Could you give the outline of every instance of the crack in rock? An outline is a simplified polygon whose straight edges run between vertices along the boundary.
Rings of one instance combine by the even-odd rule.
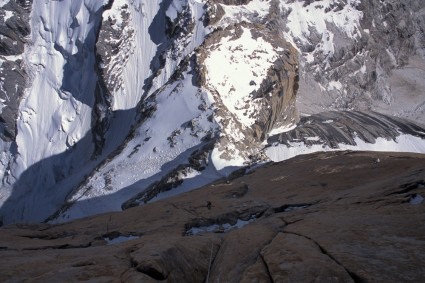
[[[320,251],[339,266],[342,267],[355,283],[360,283],[364,282],[364,280],[358,276],[358,275],[351,271],[340,262],[333,256],[322,246],[316,241],[308,236],[304,235],[294,232],[287,231],[283,231],[283,233],[290,234],[305,238],[313,243],[318,247]]]

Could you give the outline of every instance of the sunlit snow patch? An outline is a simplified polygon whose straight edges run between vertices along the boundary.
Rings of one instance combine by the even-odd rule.
[[[111,9],[104,11],[103,16],[103,18],[109,18],[115,22],[113,23],[119,27],[121,27],[123,22],[122,13],[122,8],[127,6],[128,4],[126,0],[115,0],[112,5]]]
[[[425,141],[421,138],[409,135],[401,135],[393,140],[387,140],[384,138],[377,138],[375,143],[368,143],[356,136],[355,141],[356,145],[339,144],[339,148],[331,148],[325,145],[313,144],[315,145],[308,146],[301,142],[289,142],[290,146],[289,147],[283,144],[276,145],[266,148],[265,153],[272,161],[277,162],[289,159],[298,155],[307,154],[316,152],[339,151],[343,150],[364,151],[378,151],[385,152],[389,151],[400,152],[425,153]]]
[[[251,93],[259,88],[262,82],[266,77],[269,69],[278,57],[278,55],[271,44],[260,37],[254,39],[250,30],[246,28],[242,27],[242,34],[240,38],[234,39],[230,36],[223,38],[221,42],[215,45],[205,62],[208,74],[207,81],[209,88],[218,92],[223,103],[228,110],[237,117],[242,124],[249,127],[255,122],[256,110],[259,106],[250,96]]]
[[[239,23],[244,21],[249,22],[253,20],[253,18],[258,19],[263,18],[268,15],[271,1],[269,0],[251,0],[248,4],[242,5],[222,5],[225,12],[225,14],[219,24],[220,25]]]
[[[177,18],[178,14],[179,13],[180,13],[185,5],[187,5],[187,0],[176,0],[174,1],[173,1],[168,9],[167,8],[166,15],[172,20],[170,21],[174,21]]]
[[[288,132],[296,128],[296,124],[292,124],[294,125],[281,126],[283,127],[276,128],[271,130],[268,135],[271,136],[286,132]]]
[[[8,4],[10,0],[0,0],[0,8],[1,8],[7,4],[7,2]]]
[[[339,1],[331,0],[312,1],[309,5],[305,5],[304,1],[295,1],[281,0],[281,10],[289,13],[287,17],[287,23],[288,31],[284,37],[295,46],[299,47],[303,44],[309,44],[311,31],[316,31],[321,38],[321,42],[316,47],[317,50],[321,50],[324,54],[333,54],[335,50],[333,41],[334,35],[329,28],[329,24],[335,25],[338,29],[346,34],[349,38],[353,38],[359,35],[360,21],[363,17],[363,13],[355,8],[359,1],[357,0],[348,0],[346,4],[341,7],[335,4]],[[306,61],[310,63],[314,60],[314,56],[306,54]]]
[[[233,144],[228,146],[228,151],[233,151],[233,153],[232,157],[228,160],[221,158],[221,156],[224,152],[225,151],[221,151],[217,148],[214,148],[214,149],[211,154],[211,159],[215,167],[218,171],[224,170],[223,173],[228,174],[230,174],[235,168],[236,167],[240,167],[244,165],[245,159],[241,157],[240,152],[240,151],[235,148]]]

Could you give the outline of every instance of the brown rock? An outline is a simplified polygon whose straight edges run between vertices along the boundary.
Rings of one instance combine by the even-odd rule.
[[[0,228],[0,282],[69,282],[84,281],[107,282],[359,282],[423,282],[425,278],[425,230],[424,226],[425,204],[418,196],[425,196],[425,156],[420,154],[360,152],[333,152],[299,156],[281,163],[267,165],[239,178],[215,183],[200,189],[171,198],[120,212],[104,214],[59,225],[38,224],[5,226]],[[213,204],[210,210],[205,205],[207,200]],[[236,192],[243,192],[234,197],[230,197]],[[381,159],[378,165],[373,161]]]

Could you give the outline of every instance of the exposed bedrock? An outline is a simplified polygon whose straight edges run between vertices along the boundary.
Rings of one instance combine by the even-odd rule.
[[[31,27],[30,26],[29,15],[31,11],[31,5],[32,1],[19,1],[11,0],[4,5],[0,11],[0,81],[0,138],[4,141],[9,142],[14,140],[16,135],[16,120],[18,117],[18,111],[19,103],[27,83],[27,76],[24,65],[22,55],[24,51],[24,47],[27,42]]]
[[[279,143],[289,145],[290,142],[303,142],[308,146],[319,144],[331,148],[338,148],[338,144],[356,145],[355,139],[358,138],[367,143],[375,143],[377,138],[383,138],[387,140],[393,140],[401,134],[405,134],[425,139],[425,128],[424,126],[405,119],[388,116],[374,112],[336,111],[331,112],[325,112],[301,118],[296,128],[290,131],[269,137],[268,144]]]
[[[88,281],[105,282],[121,280],[127,282],[372,282],[423,282],[425,278],[424,227],[422,223],[425,209],[424,155],[399,153],[334,152],[305,155],[279,163],[269,164],[230,182],[220,181],[192,192],[120,212],[103,214],[58,225],[8,225],[0,228],[0,281]],[[377,157],[381,160],[379,166],[374,163]]]
[[[301,52],[300,61],[300,89],[298,106],[301,112],[310,114],[330,110],[347,110],[374,111],[425,122],[425,102],[423,94],[425,87],[421,79],[425,73],[425,39],[423,35],[425,28],[425,7],[423,1],[412,0],[403,2],[395,1],[379,1],[365,0],[363,1],[336,1],[329,5],[320,5],[324,1],[304,1],[303,11],[296,10],[296,4],[288,1],[283,5],[281,17],[286,20],[287,26],[291,26],[291,21],[296,21],[298,13],[314,10],[317,15],[305,30],[308,36],[294,34],[290,29],[286,28],[287,35],[292,38]],[[342,26],[337,13],[348,14]],[[326,29],[319,27],[321,22],[325,24]]]
[[[210,34],[199,49],[197,58],[199,78],[199,84],[210,90],[214,97],[217,109],[214,115],[220,122],[223,135],[219,142],[220,148],[224,148],[230,143],[235,143],[239,149],[249,148],[255,150],[258,145],[272,129],[293,124],[298,120],[295,104],[295,100],[298,87],[298,71],[297,52],[292,45],[285,41],[279,33],[268,26],[260,24],[241,23],[229,26],[223,29],[218,29]],[[245,60],[252,60],[252,64],[247,67],[252,69],[252,80],[247,82],[252,90],[239,100],[237,107],[229,106],[229,97],[240,93],[238,88],[243,88],[235,82],[228,82],[230,94],[215,80],[214,68],[208,66],[210,58],[225,48],[227,44],[234,42],[236,47],[240,41],[241,47],[246,44],[246,34],[255,41],[261,41],[271,48],[268,50],[263,46],[252,52],[235,47],[235,56],[229,56],[229,64],[240,64]],[[274,55],[269,59],[264,59],[264,65],[270,64],[270,66],[256,71],[258,65],[254,62],[266,52]],[[244,136],[243,140],[231,141],[231,135],[238,131]],[[221,69],[222,74],[231,73],[232,70]],[[248,124],[245,120],[251,120]],[[241,55],[236,53],[240,51]],[[259,80],[258,84],[255,80]]]

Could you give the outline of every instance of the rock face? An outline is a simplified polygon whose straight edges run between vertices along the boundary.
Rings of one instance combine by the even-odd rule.
[[[378,2],[366,0],[362,1],[285,1],[286,5],[282,4],[283,15],[286,19],[287,36],[293,40],[300,50],[301,54],[299,105],[300,111],[308,114],[329,110],[370,110],[420,121],[424,123],[424,113],[423,86],[420,79],[424,74],[424,42],[423,33],[425,29],[424,12],[424,2],[413,0],[401,3],[397,1]],[[338,16],[341,12],[348,15],[342,22]]]
[[[366,143],[374,144],[377,138],[383,138],[387,140],[395,140],[400,134],[405,134],[425,139],[425,128],[411,121],[371,112],[370,113],[349,111],[343,112],[326,112],[302,118],[295,129],[268,138],[268,143],[272,144],[276,142],[288,145],[292,142],[301,141],[308,145],[320,144],[327,147],[334,148],[338,148],[338,144],[352,145],[356,145],[355,139],[359,138]]]
[[[0,34],[1,38],[0,45],[0,115],[0,138],[7,142],[13,141],[16,136],[16,120],[18,117],[18,111],[19,103],[27,83],[26,79],[27,77],[22,56],[24,52],[24,47],[30,32],[29,14],[32,1],[19,1],[11,0],[2,7],[0,14]]]
[[[419,0],[378,2],[367,0],[300,1],[284,0],[110,0],[16,1],[0,1],[1,64],[0,163],[0,217],[6,223],[26,221],[64,221],[104,212],[119,210],[191,190],[226,176],[239,169],[269,160],[280,160],[300,153],[299,148],[279,146],[296,142],[296,138],[306,136],[305,151],[335,149],[331,136],[341,125],[345,142],[354,148],[360,146],[355,135],[366,136],[361,140],[367,144],[390,137],[401,146],[400,139],[408,135],[418,144],[423,135],[414,131],[400,132],[389,129],[395,125],[403,129],[413,129],[408,121],[393,122],[391,115],[424,123],[424,38],[424,3]],[[335,114],[341,121],[337,126],[307,125],[304,116],[329,111],[372,111],[386,115],[373,114],[374,118],[352,119],[359,112]],[[420,146],[409,151],[424,152],[424,148]],[[314,141],[319,135],[329,142]],[[283,133],[294,126],[300,127],[289,133]],[[364,121],[373,124],[362,127]]]
[[[304,154],[319,151],[346,150],[351,150],[355,149],[377,151],[392,151],[423,152],[425,149],[425,127],[409,120],[388,116],[374,112],[343,111],[325,112],[305,117],[302,117],[296,127],[285,132],[272,136],[267,139],[268,146],[265,149],[265,154],[274,161],[281,161],[300,154]]]
[[[424,155],[362,152],[333,152],[300,156],[284,162],[266,165],[239,178],[220,181],[192,192],[117,213],[109,213],[60,225],[13,225],[0,228],[0,281],[7,282],[31,280],[36,282],[57,281],[85,281],[108,282],[113,281],[142,282],[292,282],[296,281],[355,282],[424,281],[425,269],[423,215],[425,211],[425,186]]]
[[[215,15],[215,25],[205,26],[207,14],[212,17],[211,9],[198,3],[176,6],[170,2],[163,2],[157,7],[154,3],[139,5],[135,1],[132,5],[114,4],[106,10],[97,45],[98,57],[104,67],[100,71],[102,83],[98,93],[104,95],[106,105],[98,104],[97,116],[105,120],[99,123],[95,135],[99,135],[100,151],[106,147],[109,139],[115,140],[115,132],[121,133],[130,128],[130,134],[117,150],[106,161],[102,163],[75,189],[68,194],[65,204],[48,220],[59,221],[81,217],[81,211],[89,212],[94,207],[83,201],[103,195],[107,191],[115,201],[98,205],[95,213],[126,208],[148,201],[172,189],[179,192],[195,188],[227,174],[238,167],[261,159],[261,144],[271,128],[292,125],[297,119],[295,103],[298,79],[297,52],[278,32],[265,23],[269,6],[264,7],[261,17],[254,18],[252,23],[235,23],[224,16]],[[139,21],[151,21],[149,26],[143,26],[153,42],[147,42],[146,34],[134,32]],[[135,69],[146,80],[142,83],[128,78]],[[118,124],[124,120],[136,121],[131,130],[131,124]],[[137,48],[142,44],[152,47],[152,51]],[[143,87],[134,92],[136,83]],[[171,112],[180,113],[170,119]]]

